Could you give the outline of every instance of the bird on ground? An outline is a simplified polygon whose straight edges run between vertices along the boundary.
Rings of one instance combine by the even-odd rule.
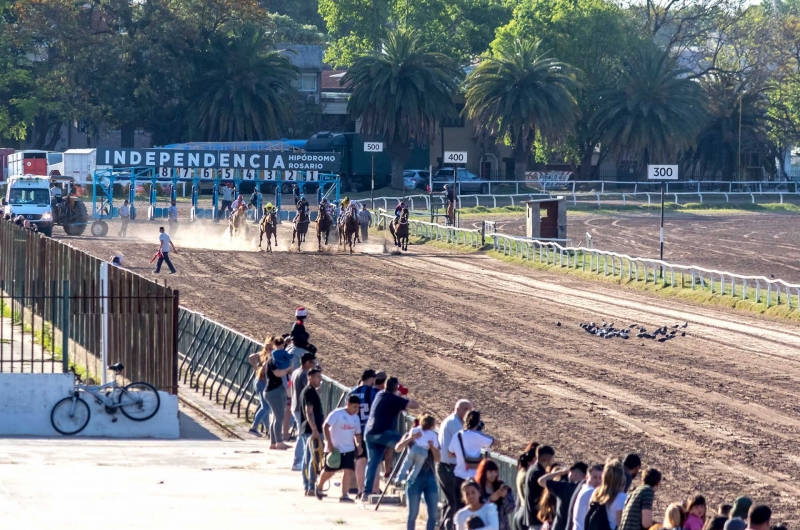
[[[683,328],[687,328],[688,326],[688,322],[686,322],[680,327]]]
[[[557,321],[556,326],[559,327],[563,324],[559,321]]]

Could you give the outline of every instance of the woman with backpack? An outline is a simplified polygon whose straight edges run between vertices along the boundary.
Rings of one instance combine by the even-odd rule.
[[[619,459],[609,459],[604,468],[601,485],[593,492],[585,522],[584,530],[616,530],[620,523],[627,496],[625,492],[626,482],[624,467]]]
[[[254,387],[260,403],[260,407],[256,413],[249,433],[257,437],[261,437],[259,430],[259,424],[263,423],[266,432],[269,433],[270,408],[266,400],[265,391],[267,386],[266,369],[266,365],[271,356],[273,337],[272,335],[268,335],[265,340],[263,349],[260,353],[250,355],[249,361],[255,370],[255,374]]]

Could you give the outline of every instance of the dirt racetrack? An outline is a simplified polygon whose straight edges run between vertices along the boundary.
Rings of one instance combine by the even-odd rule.
[[[800,283],[800,264],[797,259],[800,254],[800,215],[740,212],[699,214],[683,213],[668,213],[665,218],[665,260],[675,263],[698,266],[748,275],[773,275],[788,282]],[[584,244],[586,232],[592,234],[594,248],[624,253],[633,256],[659,258],[659,215],[617,213],[612,216],[569,212],[568,217],[568,237],[573,240],[573,245]],[[513,235],[525,235],[524,215],[496,217],[498,232]],[[461,223],[471,225],[477,221],[471,218]]]
[[[468,396],[483,413],[488,433],[498,438],[497,449],[513,456],[530,440],[550,443],[557,448],[557,460],[597,462],[632,451],[642,454],[645,465],[660,468],[667,478],[656,497],[659,519],[668,502],[685,499],[690,493],[705,493],[711,507],[745,493],[774,507],[777,522],[800,523],[800,401],[800,330],[796,325],[650,296],[644,293],[560,275],[528,270],[475,254],[448,254],[415,245],[407,255],[276,252],[210,250],[182,246],[178,235],[177,275],[159,277],[181,290],[181,303],[251,336],[262,337],[269,331],[289,331],[294,306],[303,305],[310,309],[309,329],[327,375],[353,385],[363,369],[370,367],[393,373],[441,420],[457,400]],[[155,248],[155,225],[144,224],[150,241],[74,238],[69,243],[104,258],[122,250],[127,267],[153,278],[148,262]],[[639,339],[600,339],[579,329],[578,323],[605,319],[620,324],[640,324],[649,329],[688,321],[687,335],[661,343]],[[186,238],[195,228],[181,227]]]

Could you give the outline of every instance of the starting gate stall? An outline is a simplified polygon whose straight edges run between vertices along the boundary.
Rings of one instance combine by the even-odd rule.
[[[113,188],[116,182],[128,186],[128,198],[130,210],[130,219],[136,219],[137,211],[135,204],[136,186],[137,181],[143,181],[150,180],[155,168],[145,167],[132,167],[128,168],[99,169],[94,171],[93,177],[91,217],[96,220],[110,219],[119,216],[118,207],[114,206]]]

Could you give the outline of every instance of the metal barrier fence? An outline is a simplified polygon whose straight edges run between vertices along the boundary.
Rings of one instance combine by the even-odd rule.
[[[410,235],[427,239],[453,244],[463,245],[478,248],[483,247],[485,239],[483,230],[473,229],[467,229],[427,222],[409,219],[409,225]],[[390,222],[394,220],[394,216],[387,214],[383,209],[379,209],[375,216],[373,214],[373,226],[377,226],[380,229],[387,229]]]
[[[177,317],[179,293],[126,270],[114,267],[90,255],[52,239],[5,221],[0,221],[0,324],[3,335],[15,334],[14,340],[0,341],[1,371],[66,371],[70,368],[97,381],[107,378],[104,362],[123,362],[127,379],[146,381],[165,391],[177,393]]]
[[[248,421],[259,405],[254,386],[255,372],[247,361],[249,354],[260,351],[262,345],[255,340],[207,318],[203,314],[181,307],[179,319],[179,354],[181,358],[180,370],[183,383],[194,387],[210,400],[220,403],[227,410]],[[350,388],[324,375],[320,391],[323,410],[326,415],[340,405]],[[492,454],[500,470],[500,477],[507,484],[516,485],[516,460],[504,456]],[[402,433],[410,430],[414,421],[410,415],[401,418],[399,427]]]
[[[577,269],[634,281],[660,283],[665,286],[699,289],[709,289],[711,293],[764,303],[768,307],[784,304],[791,309],[800,308],[800,285],[792,284],[779,279],[772,279],[761,276],[748,276],[691,265],[681,265],[655,259],[628,256],[620,253],[576,247],[566,247],[555,243],[499,234],[492,234],[494,250],[504,255],[561,267]]]

